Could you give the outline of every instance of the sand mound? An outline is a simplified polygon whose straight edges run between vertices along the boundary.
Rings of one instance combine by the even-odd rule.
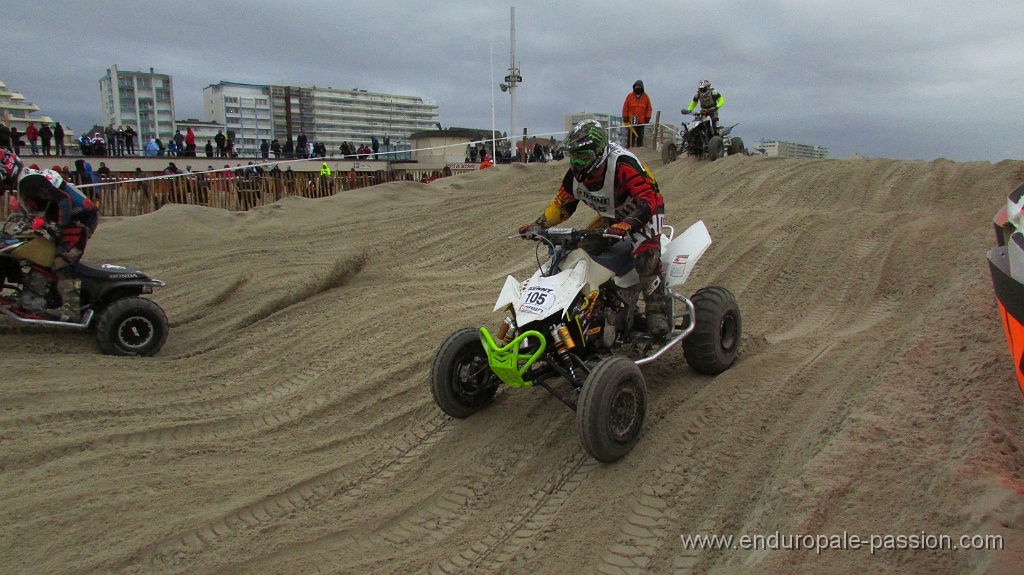
[[[147,216],[102,222],[85,260],[136,266],[169,284],[154,295],[173,323],[167,345],[156,359],[102,357],[90,335],[0,325],[0,524],[0,571],[9,575],[47,573],[693,573],[1015,572],[1024,556],[1024,411],[1004,342],[983,254],[992,242],[991,216],[1021,177],[1021,163],[922,162],[869,159],[808,161],[734,156],[709,164],[682,159],[668,166],[645,153],[666,197],[668,220],[679,231],[702,218],[715,240],[684,289],[719,283],[735,293],[744,312],[745,348],[737,366],[714,379],[690,372],[679,350],[645,368],[653,412],[639,446],[619,464],[600,465],[583,455],[570,411],[541,390],[500,390],[493,406],[465,421],[450,420],[433,405],[427,383],[430,359],[442,338],[459,327],[497,324],[491,308],[506,274],[522,277],[533,269],[533,244],[505,239],[519,224],[537,216],[552,196],[566,164],[513,165],[423,184],[395,183],[314,201],[294,198],[244,214],[173,204]],[[787,535],[1001,535],[1004,551],[949,550],[694,551],[680,543],[686,535],[772,535]]]

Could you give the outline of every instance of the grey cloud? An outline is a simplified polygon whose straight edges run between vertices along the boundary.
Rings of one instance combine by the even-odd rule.
[[[937,0],[921,7],[870,0],[839,2],[726,0],[713,6],[698,7],[669,1],[643,2],[626,9],[618,2],[561,3],[516,1],[517,57],[524,81],[517,93],[517,125],[535,134],[562,131],[566,114],[585,110],[616,114],[634,79],[643,79],[663,122],[677,123],[700,78],[709,78],[727,98],[721,115],[745,140],[784,139],[829,147],[836,158],[856,154],[914,159],[998,160],[1022,155],[1017,119],[1024,115],[1024,56],[1017,38],[1024,16],[1020,2],[978,0],[967,9],[954,0]],[[492,90],[498,130],[508,131],[510,98],[495,88],[509,67],[509,3],[315,1],[294,3],[212,0],[202,3],[135,2],[131,12],[96,0],[37,2],[12,0],[1,9],[6,37],[15,47],[0,78],[54,118],[82,131],[100,120],[98,81],[112,63],[123,69],[155,69],[174,77],[178,117],[202,117],[202,88],[220,81],[330,86],[415,95],[439,102],[442,125],[490,128]],[[48,34],[39,11],[60,15],[61,31]]]

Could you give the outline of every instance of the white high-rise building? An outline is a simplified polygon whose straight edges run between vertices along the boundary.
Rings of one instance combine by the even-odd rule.
[[[374,137],[378,140],[379,152],[400,152],[389,157],[396,159],[409,158],[412,145],[409,136],[413,133],[436,128],[439,105],[419,97],[369,92],[365,90],[273,85],[253,85],[222,81],[203,90],[207,120],[225,124],[226,134],[233,132],[235,136],[235,149],[241,155],[256,155],[263,139],[277,139],[283,150],[289,140],[295,145],[300,135],[304,135],[308,143],[323,143],[330,155],[338,156],[342,142],[370,146]]]
[[[32,116],[41,109],[34,104],[25,101],[25,97],[21,94],[11,90],[0,80],[0,122],[11,128],[17,128],[20,133],[24,133],[30,122],[35,122],[38,129],[43,123],[52,124],[53,120],[48,116]]]
[[[314,128],[312,134],[307,134],[312,141],[324,142],[329,152],[337,153],[342,142],[350,142],[358,146],[364,144],[370,146],[373,137],[377,138],[380,152],[392,151],[407,152],[389,156],[393,158],[407,158],[412,147],[410,135],[416,132],[437,128],[438,105],[434,102],[426,101],[419,97],[369,92],[365,90],[355,89],[348,90],[312,87],[311,92],[311,103]]]
[[[173,137],[175,126],[175,115],[172,78],[166,74],[157,74],[152,67],[149,72],[129,71],[120,71],[115,64],[109,68],[106,75],[99,80],[102,115],[104,119],[104,125],[132,126],[137,134],[137,148],[144,147],[149,140],[155,138],[160,139],[164,142]]]
[[[258,156],[262,140],[273,140],[273,116],[270,99],[271,87],[267,85],[257,85],[222,81],[204,89],[204,105],[206,120],[223,125],[225,129],[225,136],[234,141],[234,151],[241,156]]]
[[[773,140],[761,140],[756,150],[761,151],[768,156],[774,156],[811,159],[821,159],[829,157],[829,149],[823,147],[797,143]]]

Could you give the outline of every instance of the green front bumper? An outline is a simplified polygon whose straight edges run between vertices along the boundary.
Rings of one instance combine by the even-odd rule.
[[[505,383],[511,387],[516,388],[530,387],[534,383],[530,381],[524,381],[523,376],[537,359],[543,354],[546,344],[545,339],[541,333],[535,330],[530,330],[521,334],[504,346],[499,348],[486,328],[481,327],[479,331],[482,344],[487,354],[490,367],[495,374]],[[520,344],[528,337],[537,337],[540,342],[539,348],[529,356],[520,356]]]

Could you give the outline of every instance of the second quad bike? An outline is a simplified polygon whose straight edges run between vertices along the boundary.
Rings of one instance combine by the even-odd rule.
[[[502,382],[512,388],[542,387],[576,412],[576,428],[586,452],[601,462],[613,462],[625,456],[639,439],[648,412],[646,384],[640,366],[656,360],[681,342],[686,362],[698,373],[714,375],[731,368],[740,350],[742,327],[740,310],[734,295],[722,286],[707,286],[688,297],[677,292],[712,241],[704,222],[698,221],[676,239],[671,226],[662,226],[662,261],[670,296],[670,333],[662,337],[649,336],[643,312],[639,276],[633,267],[632,242],[598,231],[567,228],[553,228],[530,234],[538,242],[537,271],[525,282],[508,275],[493,310],[507,314],[494,334],[484,327],[460,329],[442,341],[431,366],[430,383],[434,401],[446,414],[465,419],[490,403]],[[546,246],[549,258],[542,264],[539,251]]]
[[[672,137],[662,144],[662,161],[667,164],[673,162],[681,154],[689,155],[699,159],[706,159],[713,161],[726,155],[733,155],[745,153],[744,141],[738,137],[731,136],[732,129],[739,124],[734,124],[725,128],[719,127],[713,131],[710,115],[696,112],[693,120],[688,123],[683,123],[679,131],[672,133]],[[683,109],[683,115],[692,114]]]
[[[12,201],[13,210],[0,232],[0,315],[24,324],[81,329],[94,331],[100,350],[109,355],[130,356],[152,356],[159,352],[166,341],[169,329],[166,315],[158,304],[142,296],[166,284],[131,268],[109,264],[96,266],[79,263],[67,265],[66,281],[79,285],[68,308],[73,313],[33,312],[27,309],[63,309],[63,298],[48,277],[53,275],[51,267],[57,250],[55,238],[43,225],[41,218],[35,217]]]

